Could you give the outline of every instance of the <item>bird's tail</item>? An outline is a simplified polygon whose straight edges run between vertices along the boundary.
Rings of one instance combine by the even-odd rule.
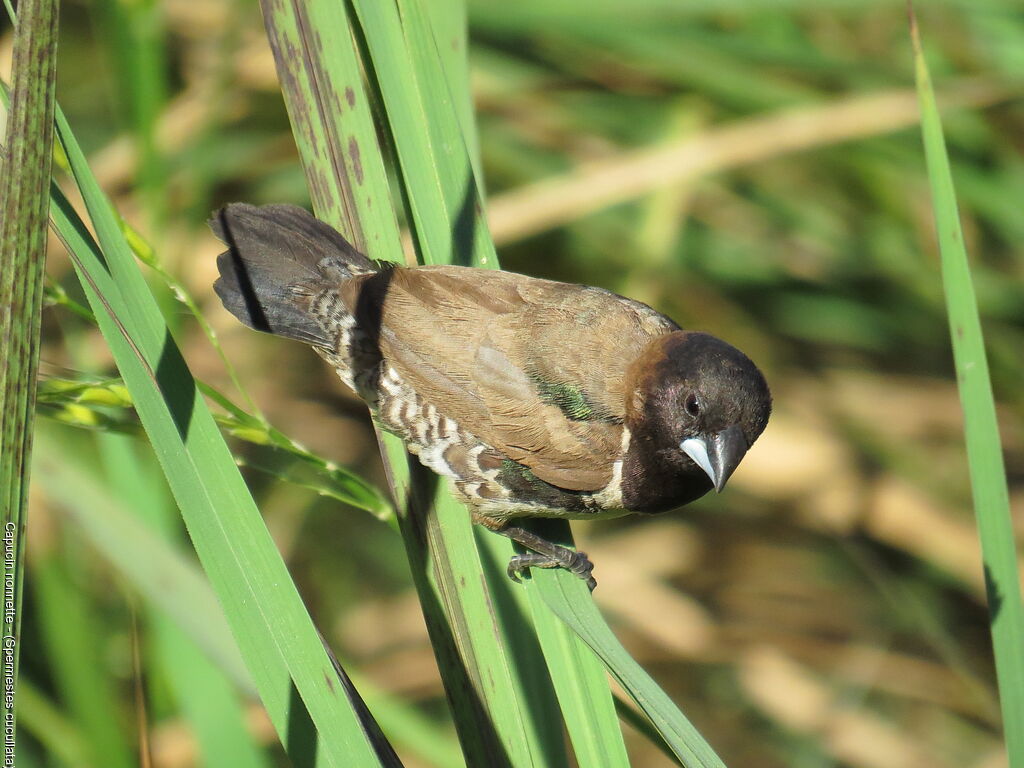
[[[229,247],[216,258],[220,275],[213,287],[228,310],[249,327],[329,349],[335,344],[332,335],[310,309],[310,302],[326,288],[334,288],[353,276],[378,271],[378,266],[360,253],[337,232],[302,208],[281,204],[258,206],[235,202],[219,210],[209,222],[214,234]]]

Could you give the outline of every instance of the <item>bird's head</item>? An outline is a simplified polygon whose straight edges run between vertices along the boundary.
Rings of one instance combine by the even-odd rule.
[[[721,490],[747,451],[764,429],[771,411],[771,395],[763,375],[750,359],[736,348],[707,333],[676,331],[653,341],[631,368],[632,398],[627,407],[627,422],[635,440],[645,441],[651,455],[672,466],[691,472],[699,468],[717,491]]]

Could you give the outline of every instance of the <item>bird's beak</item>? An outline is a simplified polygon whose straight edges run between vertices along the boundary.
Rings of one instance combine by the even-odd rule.
[[[738,425],[734,425],[707,438],[701,437],[689,438],[681,442],[680,447],[710,478],[717,492],[721,491],[747,451],[747,442],[743,433]]]

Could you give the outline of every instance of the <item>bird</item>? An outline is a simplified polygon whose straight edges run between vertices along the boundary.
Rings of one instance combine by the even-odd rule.
[[[230,203],[214,213],[208,224],[227,248],[217,258],[216,293],[226,309],[247,327],[309,344],[365,402],[382,428],[399,436],[425,466],[449,479],[454,495],[467,506],[474,521],[521,544],[528,551],[513,557],[507,571],[515,581],[532,567],[563,567],[594,586],[593,565],[585,553],[552,543],[522,526],[522,518],[603,519],[632,513],[653,514],[675,509],[724,486],[768,422],[773,402],[765,377],[745,353],[705,331],[686,330],[649,306],[601,288],[552,281],[506,271],[448,265],[400,266],[367,258],[334,229],[297,205]]]

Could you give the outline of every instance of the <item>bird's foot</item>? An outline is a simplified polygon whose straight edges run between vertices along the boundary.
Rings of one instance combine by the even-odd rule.
[[[564,557],[560,554],[557,559],[538,553],[530,553],[515,555],[510,559],[507,569],[508,576],[516,582],[520,582],[522,574],[531,568],[564,568],[584,580],[592,592],[596,585],[596,581],[591,574],[594,566],[585,553],[573,551],[566,548],[560,548],[564,553]]]
[[[497,532],[534,551],[513,556],[508,564],[507,573],[512,580],[519,582],[523,573],[533,567],[546,568],[564,568],[585,581],[592,592],[596,586],[596,581],[592,575],[594,566],[585,553],[572,550],[566,547],[555,544],[523,528],[513,526],[502,529]]]

